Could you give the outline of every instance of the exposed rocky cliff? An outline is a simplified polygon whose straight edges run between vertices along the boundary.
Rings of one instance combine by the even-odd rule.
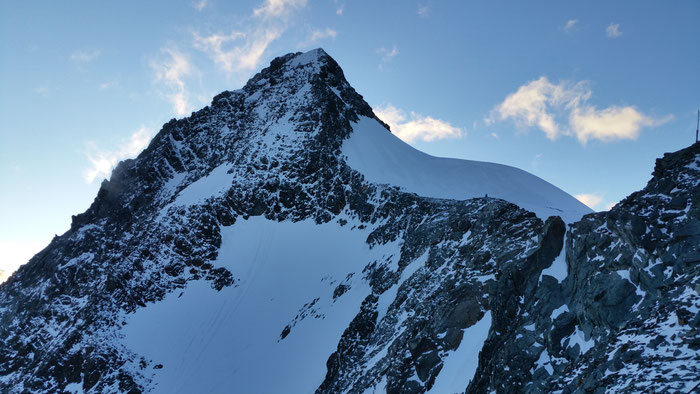
[[[644,189],[629,196],[609,211],[588,215],[570,227],[566,235],[566,276],[560,281],[549,275],[532,276],[528,279],[538,283],[521,294],[513,294],[505,284],[493,308],[502,319],[495,321],[481,355],[479,369],[467,392],[504,391],[540,392],[545,391],[578,392],[689,392],[700,380],[700,315],[700,187],[700,143],[657,160],[652,179]]]
[[[150,351],[129,339],[135,326],[153,327],[154,307],[167,304],[186,315],[184,305],[198,284],[207,283],[210,293],[192,303],[201,311],[212,307],[215,297],[232,297],[199,325],[195,335],[223,346],[223,358],[250,357],[256,346],[270,352],[245,360],[252,371],[267,373],[293,391],[345,392],[477,392],[643,390],[650,386],[660,391],[690,389],[699,376],[700,354],[698,335],[700,215],[699,210],[700,148],[698,144],[659,160],[649,185],[608,212],[592,214],[567,225],[559,217],[542,218],[503,199],[482,197],[459,200],[424,197],[389,184],[372,183],[347,163],[342,143],[365,122],[379,125],[380,132],[389,132],[360,95],[349,85],[337,63],[321,50],[278,57],[241,89],[216,95],[211,105],[184,119],[168,122],[139,157],[119,164],[86,213],[75,216],[71,227],[0,286],[0,392],[167,392],[207,385],[207,391],[228,392],[246,387],[273,392],[269,382],[224,369],[218,374],[209,369],[176,387],[165,380],[215,357],[167,342],[182,323],[148,338],[173,348],[171,354]],[[284,223],[336,229],[361,236],[362,242],[349,256],[325,255],[310,262],[267,259],[255,245],[227,246],[255,222],[269,229]],[[279,299],[303,299],[291,309],[275,309],[276,318],[264,321],[275,334],[244,338],[233,323],[271,309]],[[322,244],[340,244],[328,236],[303,237],[287,251],[319,249]],[[287,279],[321,286],[304,291],[282,284]],[[273,358],[294,357],[274,376]],[[223,321],[234,328],[223,333],[206,329]],[[268,287],[265,297],[253,298],[255,282]],[[249,302],[252,315],[246,315],[238,300]],[[266,275],[255,266],[270,263],[273,268]],[[226,377],[213,384],[203,373]],[[331,346],[321,344],[321,331],[332,340]],[[264,250],[284,247],[262,243]],[[174,319],[172,313],[156,319]]]

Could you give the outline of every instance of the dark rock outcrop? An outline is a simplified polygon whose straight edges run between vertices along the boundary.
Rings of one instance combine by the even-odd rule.
[[[347,165],[339,150],[359,117],[377,118],[362,97],[349,85],[337,63],[321,50],[278,57],[241,89],[217,94],[211,105],[183,119],[168,121],[138,158],[120,163],[86,212],[74,216],[70,231],[58,237],[0,286],[0,392],[60,392],[75,384],[87,392],[141,392],[151,390],[151,376],[164,365],[135,353],[116,340],[127,315],[184,288],[190,281],[203,280],[216,290],[240,284],[230,271],[216,264],[222,241],[222,228],[256,215],[272,221],[311,221],[368,228],[367,245],[372,248],[399,241],[401,255],[360,263],[356,276],[367,282],[367,293],[325,364],[318,367],[326,374],[317,392],[362,392],[380,387],[391,393],[423,393],[433,388],[456,350],[474,339],[464,336],[472,326],[491,322],[474,376],[463,376],[463,387],[469,392],[593,392],[685,389],[700,376],[699,304],[700,218],[700,144],[659,159],[650,184],[609,211],[590,215],[567,227],[558,216],[543,220],[506,201],[488,197],[459,201],[420,197],[387,185],[372,184]],[[315,298],[301,307],[296,317],[278,330],[278,341],[288,341],[302,319],[322,317]],[[191,185],[209,177],[219,177],[220,191],[184,205],[180,200]],[[351,289],[352,274],[333,286],[331,303],[343,299]],[[549,275],[564,263],[568,274],[558,278]]]
[[[519,313],[491,328],[501,336],[490,336],[482,351],[479,369],[467,392],[544,392],[636,392],[652,390],[656,392],[690,392],[700,375],[700,318],[697,311],[700,306],[700,189],[700,143],[665,156],[657,161],[652,178],[644,189],[629,196],[609,211],[588,215],[568,229],[566,237],[566,262],[568,274],[561,283],[547,275],[542,276],[535,291],[526,297]],[[502,303],[508,296],[501,295],[495,299]],[[531,324],[535,325],[534,331],[527,328]]]

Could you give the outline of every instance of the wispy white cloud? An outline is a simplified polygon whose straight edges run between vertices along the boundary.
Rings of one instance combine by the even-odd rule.
[[[404,111],[395,107],[390,104],[374,109],[375,114],[390,126],[393,133],[401,139],[409,143],[417,140],[430,141],[452,138],[459,138],[463,136],[464,132],[462,129],[454,126],[448,122],[428,116],[423,116],[412,111],[408,116]]]
[[[487,124],[510,119],[519,127],[536,127],[543,131],[549,139],[554,140],[563,135],[575,136],[583,145],[593,138],[605,142],[626,139],[636,139],[643,127],[657,126],[671,120],[672,116],[657,119],[644,115],[632,106],[619,107],[615,105],[601,110],[587,103],[593,94],[586,82],[571,83],[563,82],[557,84],[551,83],[545,76],[521,86],[515,93],[508,95],[502,103],[497,105],[486,120]]]
[[[333,0],[334,5],[335,3],[336,9],[336,15],[343,15],[345,6],[344,2],[339,0]]]
[[[574,29],[578,23],[579,22],[578,19],[571,19],[570,21],[569,19],[564,27],[565,32],[566,31],[570,31]]]
[[[376,53],[381,56],[380,60],[380,64],[378,66],[379,71],[384,69],[384,65],[391,61],[395,57],[400,53],[395,43],[390,49],[383,47],[376,50]]]
[[[531,167],[535,170],[539,169],[539,168],[543,155],[540,153],[537,154],[536,153],[531,162]]]
[[[211,59],[227,73],[253,70],[257,67],[263,55],[269,44],[280,37],[282,33],[282,29],[276,28],[272,28],[254,31],[250,33],[236,32],[232,32],[228,35],[222,34],[214,34],[203,37],[194,32],[195,47],[209,55]],[[240,44],[229,47],[231,43],[236,43]]]
[[[88,51],[79,50],[74,52],[70,56],[70,60],[75,63],[79,65],[83,65],[91,62],[96,59],[100,56],[101,52],[100,50],[96,50]]]
[[[648,127],[660,125],[672,119],[670,115],[663,118],[656,119],[644,115],[634,108],[629,106],[623,107],[613,106],[600,110],[591,106],[584,106],[580,107],[574,107],[570,116],[570,125],[576,136],[580,142],[585,143],[591,139],[595,139],[606,142],[625,139],[636,139],[643,127]]]
[[[603,196],[597,193],[585,193],[581,194],[576,194],[574,197],[584,204],[590,208],[595,210],[598,205],[605,200]]]
[[[116,86],[117,86],[118,82],[115,80],[111,80],[113,81],[109,81],[99,84],[98,86],[99,90],[104,90],[112,88]]]
[[[193,6],[197,11],[202,11],[208,4],[208,0],[199,0],[194,3]]]
[[[495,110],[491,117],[487,119],[487,125],[497,120],[513,119],[518,126],[537,126],[546,133],[550,139],[555,139],[559,133],[559,127],[555,121],[554,116],[549,109],[550,106],[560,107],[564,100],[567,90],[564,86],[559,85],[555,85],[549,82],[545,76],[522,86],[514,93],[509,95]]]
[[[125,159],[134,157],[146,147],[154,134],[153,130],[142,125],[138,130],[131,134],[129,139],[113,150],[105,150],[99,149],[95,143],[89,141],[86,154],[90,165],[83,173],[83,177],[86,183],[91,183],[96,179],[109,177],[113,168],[117,165],[118,162]]]
[[[294,10],[306,6],[307,0],[267,0],[258,8],[254,9],[252,16],[249,21],[249,27],[239,31],[232,31],[228,33],[216,33],[208,35],[202,35],[196,31],[193,34],[195,48],[205,53],[224,71],[228,74],[256,69],[270,44],[281,37],[288,25],[288,21]]]
[[[376,52],[380,55],[382,56],[382,60],[383,62],[387,62],[391,60],[400,53],[396,45],[395,43],[390,50],[384,47],[379,48]]]
[[[253,15],[264,18],[275,18],[286,17],[295,8],[300,8],[306,6],[307,0],[265,0],[264,4],[253,11]]]
[[[417,12],[418,16],[422,18],[426,18],[429,16],[430,12],[430,8],[427,6],[419,6],[417,10]]]
[[[161,50],[164,58],[153,60],[150,65],[155,74],[155,82],[162,84],[166,90],[165,94],[167,98],[171,103],[174,111],[177,116],[182,116],[186,114],[189,108],[189,93],[186,86],[185,78],[191,75],[196,71],[195,67],[191,64],[187,56],[175,48],[167,47]]]
[[[334,30],[330,28],[326,28],[325,30],[313,30],[310,39],[314,42],[327,38],[335,38],[337,35],[337,31]]]
[[[606,31],[606,33],[609,38],[615,38],[619,37],[623,34],[620,30],[620,25],[611,23],[607,26]]]
[[[330,28],[324,29],[313,29],[310,33],[307,39],[300,43],[298,47],[307,47],[313,45],[318,42],[325,39],[332,38],[334,39],[337,35],[337,31]]]

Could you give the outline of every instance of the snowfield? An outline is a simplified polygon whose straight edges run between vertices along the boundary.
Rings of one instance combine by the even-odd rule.
[[[588,215],[592,210],[561,190],[526,171],[499,164],[433,157],[410,147],[385,129],[362,97],[346,81],[341,68],[322,49],[278,57],[239,90],[217,94],[211,105],[184,119],[167,122],[142,155],[119,164],[88,210],[72,218],[71,228],[0,286],[0,393],[49,392],[261,393],[422,392],[643,392],[688,392],[700,377],[700,353],[694,345],[700,325],[698,285],[698,203],[700,143],[658,159],[650,183],[609,211]],[[545,223],[507,201],[535,213],[540,219],[558,215]]]
[[[486,196],[500,198],[533,212],[543,220],[550,216],[560,216],[567,223],[578,221],[583,215],[594,212],[575,198],[549,183],[527,172],[517,168],[494,163],[448,158],[435,157],[413,148],[385,129],[380,123],[373,119],[363,117],[353,126],[353,132],[343,145],[342,152],[350,166],[364,175],[367,181],[380,184],[388,184],[401,187],[405,191],[428,197],[462,200]]]
[[[488,336],[492,321],[491,316],[491,311],[487,311],[483,318],[475,324],[464,331],[464,338],[458,349],[448,355],[444,366],[438,375],[434,385],[429,391],[430,393],[441,394],[462,393],[473,378],[478,366],[478,356]]]
[[[216,291],[205,281],[191,281],[183,291],[171,293],[161,302],[149,305],[126,317],[127,325],[123,328],[124,344],[133,351],[163,365],[162,369],[154,370],[153,393],[280,393],[284,392],[310,393],[315,391],[325,376],[327,357],[335,351],[339,339],[371,289],[362,278],[361,270],[370,261],[388,254],[398,255],[399,246],[395,244],[377,246],[370,250],[365,241],[370,230],[351,229],[351,224],[341,226],[334,222],[318,225],[311,220],[299,222],[275,222],[259,217],[252,217],[223,229],[221,249],[217,264],[228,268],[236,279],[236,285]],[[334,301],[333,291],[341,282],[351,288]],[[298,313],[303,315],[283,340],[280,336],[285,327],[293,324]]]
[[[342,215],[332,222],[319,225],[310,220],[293,223],[271,221],[261,217],[252,217],[222,229],[222,245],[215,266],[226,266],[236,280],[236,285],[216,292],[205,280],[189,282],[185,289],[170,294],[161,302],[149,305],[125,317],[127,324],[122,330],[124,346],[163,367],[153,370],[151,388],[155,393],[236,392],[276,393],[287,392],[309,393],[316,390],[325,377],[327,357],[335,351],[340,337],[360,308],[362,301],[371,291],[361,271],[371,261],[399,256],[401,245],[397,242],[370,248],[366,241],[372,227],[360,229],[355,219]],[[342,153],[350,166],[364,175],[369,182],[393,185],[422,196],[462,200],[487,195],[504,199],[534,212],[542,219],[559,214],[566,221],[574,221],[591,211],[573,197],[535,176],[513,167],[491,163],[433,157],[415,149],[394,136],[373,119],[362,117],[342,146]],[[446,363],[431,392],[463,390],[476,370],[477,360],[490,326],[490,311],[478,324],[466,330],[463,343],[446,357]],[[222,165],[181,191],[172,205],[195,205],[214,195],[221,194],[232,183],[228,165]],[[394,299],[397,285],[381,297],[381,311]],[[418,259],[403,276],[408,276],[423,265],[425,259]],[[333,292],[341,283],[350,289],[334,300]],[[344,227],[337,223],[341,218],[349,222]],[[290,328],[285,338],[280,338],[286,326]]]

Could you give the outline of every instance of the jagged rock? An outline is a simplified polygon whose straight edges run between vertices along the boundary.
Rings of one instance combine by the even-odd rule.
[[[637,392],[652,389],[661,392],[691,391],[700,373],[700,353],[692,345],[699,337],[696,326],[683,326],[692,319],[697,323],[700,294],[697,289],[700,278],[699,266],[695,264],[700,244],[696,239],[700,224],[698,186],[700,182],[700,143],[658,159],[652,178],[644,190],[632,194],[610,211],[585,216],[581,221],[571,224],[566,234],[566,260],[568,275],[559,285],[543,275],[533,298],[510,319],[509,324],[497,328],[500,335],[486,342],[474,381],[469,386],[466,392],[513,392]],[[527,338],[527,326],[537,316],[535,350],[529,358],[521,356],[527,350],[517,346]],[[508,370],[508,377],[498,373],[504,368]],[[685,212],[676,212],[680,206]],[[514,376],[522,377],[514,382]]]
[[[637,392],[652,387],[660,391],[687,390],[700,374],[699,296],[700,226],[700,148],[698,144],[658,160],[650,183],[608,212],[587,215],[577,222],[539,216],[503,199],[460,195],[460,200],[421,196],[394,185],[368,181],[365,174],[350,166],[342,148],[361,121],[372,122],[374,132],[390,133],[346,79],[337,63],[321,50],[282,56],[252,78],[241,90],[219,93],[209,106],[184,119],[168,121],[138,158],[120,163],[86,212],[73,217],[71,227],[0,286],[0,392],[129,392],[168,391],[161,377],[180,369],[172,359],[149,355],[124,340],[136,316],[147,315],[160,306],[191,302],[193,292],[209,291],[189,312],[212,307],[216,312],[184,342],[193,343],[222,320],[238,321],[236,305],[265,261],[257,261],[260,250],[293,248],[289,245],[260,244],[250,261],[237,261],[230,234],[256,220],[274,223],[273,227],[313,225],[326,231],[342,228],[347,237],[362,235],[361,252],[343,274],[321,276],[321,268],[335,267],[343,262],[342,251],[316,262],[322,291],[280,312],[278,327],[254,327],[252,338],[224,330],[226,343],[288,350],[305,331],[310,339],[292,359],[280,360],[285,369],[308,367],[316,374],[286,391],[420,393],[455,388],[472,392]],[[308,327],[333,318],[338,334],[327,347],[320,332],[309,334]],[[231,391],[229,382],[208,382],[196,374],[191,391]],[[265,382],[247,382],[249,390],[278,380],[267,367],[278,361],[272,354],[259,369],[265,371]],[[275,297],[260,297],[251,308],[255,313],[266,314]],[[545,182],[540,197],[571,198]],[[303,261],[286,261],[284,255],[272,271],[295,265],[307,269]],[[237,376],[231,365],[217,365],[218,376]],[[276,277],[269,290],[289,284],[294,278]],[[200,354],[180,363],[205,361],[209,355]],[[250,275],[232,268],[250,263]],[[565,265],[566,277],[553,273]],[[545,207],[541,212],[560,211],[557,207]],[[297,279],[317,273],[304,270]],[[533,176],[510,169],[515,176]],[[182,325],[196,316],[182,316]],[[213,353],[231,353],[227,347]]]

